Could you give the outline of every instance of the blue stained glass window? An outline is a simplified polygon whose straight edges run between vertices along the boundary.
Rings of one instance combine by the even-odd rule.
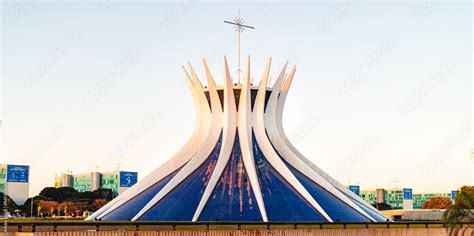
[[[121,206],[108,214],[101,219],[106,220],[130,220],[150,201],[169,181],[179,170],[178,169],[166,177],[156,183],[149,188],[144,191],[125,203]]]
[[[383,217],[378,213],[374,212],[374,211],[355,200],[351,197],[346,194],[345,195],[347,196],[357,205],[361,208],[369,215],[377,221],[380,222],[385,222],[387,219]]]
[[[139,218],[139,220],[153,220],[176,221],[191,221],[210,178],[218,158],[222,141],[222,133],[217,143],[207,160],[198,168],[167,195],[165,197]]]
[[[370,222],[370,220],[345,203],[329,192],[295,169],[291,166],[287,164],[292,172],[302,184],[318,203],[334,222]]]
[[[298,192],[281,177],[266,160],[257,143],[254,133],[252,138],[253,146],[253,150],[257,168],[257,172],[260,182],[266,210],[269,221],[301,221],[325,222],[328,221],[306,201],[300,196]]]
[[[251,187],[250,181],[247,175],[241,155],[240,145],[238,135],[236,135],[232,153],[228,162],[220,178],[199,218],[200,221],[263,221]]]

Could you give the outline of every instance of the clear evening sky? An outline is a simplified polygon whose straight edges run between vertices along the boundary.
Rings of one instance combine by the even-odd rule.
[[[294,144],[312,161],[345,184],[360,184],[362,189],[381,187],[412,187],[415,192],[449,191],[471,182],[471,164],[470,160],[472,107],[472,2],[425,1],[380,3],[352,1],[283,3],[270,0],[240,3],[226,3],[185,1],[169,2],[129,2],[105,0],[80,2],[27,2],[7,1],[2,3],[2,153],[1,162],[31,165],[31,194],[37,194],[43,187],[52,186],[55,174],[67,171],[74,173],[115,170],[119,161],[121,170],[139,171],[140,179],[172,156],[189,138],[194,127],[194,108],[180,66],[190,60],[203,79],[201,57],[207,58],[217,82],[222,83],[223,55],[228,55],[231,70],[236,71],[236,32],[223,20],[232,20],[240,9],[242,17],[256,29],[246,31],[242,37],[242,55],[251,55],[254,80],[258,80],[268,57],[273,57],[272,74],[278,73],[285,59],[298,66],[297,73],[288,97],[284,117],[285,130]]]

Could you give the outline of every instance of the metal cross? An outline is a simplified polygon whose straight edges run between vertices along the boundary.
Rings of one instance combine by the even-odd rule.
[[[228,21],[224,21],[224,23],[226,23],[234,25],[237,33],[238,59],[238,84],[240,84],[240,71],[241,73],[240,66],[240,34],[244,32],[246,28],[255,29],[254,27],[243,24],[245,23],[243,19],[244,18],[240,18],[240,11],[239,9],[237,17],[234,18],[233,22]]]

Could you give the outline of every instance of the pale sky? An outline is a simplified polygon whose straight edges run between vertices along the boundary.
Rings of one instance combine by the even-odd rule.
[[[296,147],[312,161],[344,184],[360,184],[362,189],[372,188],[411,187],[414,192],[446,192],[471,183],[472,166],[468,155],[473,145],[471,134],[472,110],[472,3],[430,0],[383,3],[354,1],[283,3],[270,0],[241,3],[198,2],[194,1],[158,2],[130,2],[106,0],[82,2],[2,2],[2,97],[2,163],[31,165],[31,195],[36,194],[44,187],[53,185],[54,175],[67,171],[79,173],[95,170],[105,171],[114,170],[118,161],[122,170],[139,171],[139,180],[169,158],[188,140],[194,128],[194,107],[180,67],[189,60],[203,77],[200,59],[206,57],[218,83],[222,83],[223,55],[227,55],[232,70],[236,70],[236,32],[223,20],[233,20],[239,8],[243,19],[257,29],[246,31],[242,37],[242,55],[251,54],[254,79],[260,78],[267,58],[273,57],[272,75],[278,73],[285,59],[298,67],[284,113],[285,130]]]

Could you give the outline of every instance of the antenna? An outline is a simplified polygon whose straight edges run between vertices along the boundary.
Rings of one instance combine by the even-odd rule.
[[[240,84],[240,73],[242,72],[240,68],[240,34],[244,32],[246,28],[252,29],[256,29],[254,27],[243,24],[245,23],[244,19],[240,17],[240,11],[239,9],[237,17],[234,18],[233,22],[228,21],[224,21],[224,23],[226,23],[234,25],[237,33],[238,60],[238,84]]]
[[[398,183],[401,181],[397,180],[392,180],[391,182],[395,183],[394,184],[394,189],[398,189]]]
[[[121,170],[120,169],[120,165],[121,165],[120,161],[117,161],[116,163],[117,167],[117,171]]]
[[[95,168],[95,172],[98,172],[98,169],[102,166],[96,165],[92,166],[91,167]]]

